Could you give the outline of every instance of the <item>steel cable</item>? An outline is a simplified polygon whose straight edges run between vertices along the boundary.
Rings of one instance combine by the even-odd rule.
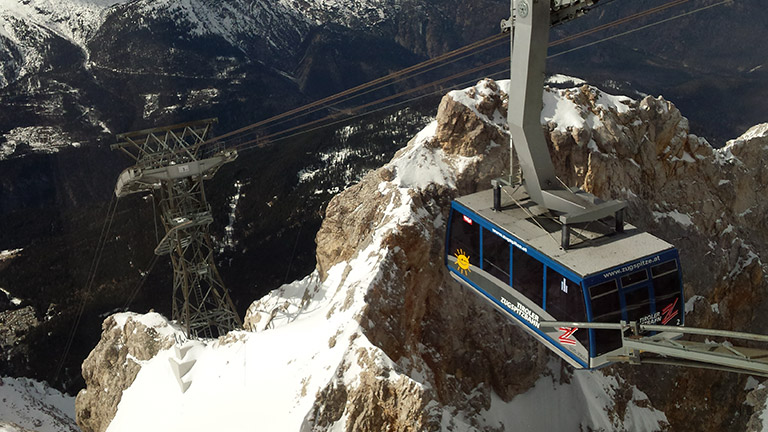
[[[498,42],[507,36],[502,33],[490,37],[413,66],[314,102],[209,140],[205,143],[217,141],[234,136],[240,133],[248,131],[237,138],[243,138],[258,132],[253,129],[273,121],[283,119],[295,113],[314,108],[308,114],[328,106],[319,106],[328,101],[334,101],[331,106],[356,98],[362,94],[355,95],[342,99],[345,96],[352,94],[361,89],[368,89],[374,85],[384,82],[394,77],[399,77],[395,81],[370,89],[363,95],[371,92],[410,78],[406,73],[438,62],[468,51],[472,48]],[[676,0],[596,27],[549,43],[549,48],[568,42],[623,24],[630,22],[690,1],[691,0]],[[448,80],[477,71],[478,67],[446,78],[442,78],[412,89],[405,91],[361,105],[350,108],[344,111],[351,113],[409,94],[424,88],[443,83]],[[235,145],[234,148],[240,148],[304,128],[313,126],[328,120],[336,118],[341,114],[331,114],[319,119],[313,120],[293,127]],[[590,43],[547,57],[551,58],[608,40],[638,31],[654,24],[628,31],[610,38]],[[472,54],[468,54],[459,58],[463,59]],[[490,63],[483,66],[490,68]],[[496,61],[503,62],[505,58]],[[426,72],[422,71],[412,76]],[[428,70],[440,67],[439,65]]]
[[[87,302],[87,294],[91,291],[95,278],[111,228],[119,201],[113,194],[107,209],[107,214],[103,224],[96,250],[93,257],[84,289],[81,293],[81,300],[77,310],[76,317],[70,330],[65,348],[59,362],[54,376],[54,380],[58,378],[67,357],[70,351]]]

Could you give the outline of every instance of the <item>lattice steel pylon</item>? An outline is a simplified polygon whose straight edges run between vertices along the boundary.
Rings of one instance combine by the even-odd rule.
[[[172,318],[182,325],[188,337],[216,337],[243,325],[215,265],[209,227],[213,219],[210,207],[207,203],[203,180],[211,179],[221,166],[238,158],[236,150],[228,149],[211,152],[201,145],[207,139],[215,118],[198,121],[125,133],[117,135],[118,143],[111,146],[113,150],[121,150],[135,161],[135,165],[122,171],[117,181],[114,193],[119,197],[140,192],[150,192],[154,194],[166,233],[153,252],[157,255],[170,255],[173,268],[173,305]]]

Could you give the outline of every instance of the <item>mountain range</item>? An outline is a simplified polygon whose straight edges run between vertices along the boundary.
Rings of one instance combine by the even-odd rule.
[[[0,4],[0,181],[0,251],[14,251],[12,259],[0,259],[0,287],[10,293],[8,301],[0,299],[2,309],[25,323],[3,346],[11,357],[0,366],[0,373],[44,379],[71,393],[83,386],[79,365],[98,339],[102,318],[118,309],[170,311],[170,269],[166,262],[155,268],[132,303],[128,303],[148,266],[156,240],[151,203],[138,197],[127,198],[118,209],[92,291],[84,292],[116,175],[130,162],[108,148],[116,133],[208,117],[219,117],[216,133],[226,132],[429,58],[498,32],[498,21],[509,16],[509,3],[498,0],[476,1],[270,1],[248,0],[208,1],[8,0]],[[220,246],[219,267],[240,311],[275,287],[308,274],[315,266],[314,241],[330,198],[388,160],[400,146],[433,118],[437,98],[428,99],[314,132],[271,147],[243,152],[237,163],[222,169],[208,187],[216,221],[211,229]],[[755,124],[765,103],[762,49],[766,12],[753,3],[736,1],[662,25],[555,58],[550,63],[551,70],[574,73],[600,86],[633,95],[664,93],[685,107],[695,131],[721,144]],[[552,38],[602,23],[663,2],[645,0],[636,2],[609,2],[582,20],[555,28]],[[509,54],[503,45],[446,68],[454,72]],[[70,329],[76,328],[77,342],[57,375],[49,353],[63,354]],[[717,2],[692,0],[690,9]],[[428,83],[435,75],[424,75],[416,83]],[[232,238],[226,239],[225,226],[232,225]],[[82,303],[85,313],[77,320]]]

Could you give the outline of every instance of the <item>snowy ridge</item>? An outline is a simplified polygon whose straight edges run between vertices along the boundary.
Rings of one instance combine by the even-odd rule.
[[[289,8],[284,1],[269,3],[263,2],[235,1],[222,3],[199,0],[162,0],[158,1],[144,0],[129,5],[139,16],[149,18],[171,18],[174,22],[188,24],[190,36],[216,35],[221,37],[233,46],[242,48],[241,39],[257,36],[263,37],[270,46],[277,48],[287,48],[287,44],[300,38],[308,29],[299,11]]]
[[[43,65],[50,38],[61,38],[79,47],[88,59],[87,44],[115,8],[122,5],[119,13],[144,26],[149,26],[149,18],[165,18],[189,27],[189,36],[213,35],[221,37],[233,46],[243,50],[244,41],[260,37],[272,49],[293,51],[313,25],[333,23],[352,28],[372,28],[393,17],[399,8],[395,0],[314,0],[310,1],[280,0],[275,2],[240,0],[221,2],[200,0],[3,0],[0,5],[0,88],[25,76],[39,72]]]
[[[48,40],[58,37],[70,41],[87,54],[86,45],[87,40],[100,26],[109,8],[117,4],[124,3],[129,0],[4,0],[0,5],[0,61],[0,88],[25,76],[39,72],[44,60],[44,54],[48,49]]]
[[[221,37],[233,46],[243,49],[243,41],[256,37],[263,38],[267,45],[273,49],[293,51],[306,35],[311,26],[333,23],[352,28],[371,28],[393,17],[397,9],[394,0],[373,0],[363,1],[341,0],[315,0],[311,1],[283,0],[272,2],[237,0],[223,3],[200,0],[141,0],[129,6],[142,17],[170,18],[177,23],[184,23],[188,25],[191,36],[214,35]]]
[[[738,154],[738,149],[750,140],[768,137],[768,123],[763,123],[754,126],[749,129],[743,134],[737,138],[727,142],[725,146],[717,150],[717,154],[720,155],[722,161],[736,162],[740,162],[734,154],[735,150]]]
[[[130,0],[81,0],[75,1],[69,0],[4,0],[0,5],[0,17],[11,17],[32,23],[49,30],[61,37],[71,41],[77,45],[84,46],[88,38],[101,24],[108,9],[114,5],[126,3]]]
[[[557,89],[545,88],[543,100],[544,104],[541,115],[541,123],[546,124],[553,121],[557,126],[556,131],[565,132],[570,128],[582,129],[586,128],[593,129],[601,125],[604,112],[613,110],[619,113],[627,112],[633,100],[627,97],[610,95],[599,90],[596,102],[597,112],[587,111],[584,106],[572,100],[576,93],[576,89]]]
[[[0,427],[0,431],[13,432],[31,430],[38,432],[79,432],[75,422],[75,403],[74,398],[63,394],[44,383],[25,378],[18,378],[0,377]]]

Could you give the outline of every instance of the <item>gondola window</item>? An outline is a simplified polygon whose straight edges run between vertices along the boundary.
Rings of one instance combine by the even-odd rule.
[[[669,301],[674,301],[675,297],[680,297],[680,287],[679,274],[676,260],[671,260],[655,266],[651,269],[657,305],[661,303],[665,303]]]
[[[510,260],[510,244],[505,240],[490,231],[483,229],[483,269],[506,284],[510,284],[510,276],[509,272]]]
[[[543,274],[544,267],[542,263],[517,248],[513,248],[513,288],[538,305],[542,307],[543,293]]]
[[[479,266],[480,254],[480,225],[468,217],[458,212],[454,212],[451,225],[451,232],[449,250],[452,255],[456,256],[463,255],[467,257],[470,265]]]
[[[546,289],[546,311],[559,321],[587,321],[586,312],[582,290],[580,285],[570,280],[551,268],[547,268]],[[579,330],[574,333],[574,337],[586,347],[588,344],[588,330]]]
[[[589,291],[591,299],[592,322],[618,323],[622,319],[621,308],[618,290],[618,286],[616,280],[610,280],[606,282],[589,287]],[[594,355],[600,355],[618,348],[622,345],[621,334],[614,330],[593,330],[594,334]]]

